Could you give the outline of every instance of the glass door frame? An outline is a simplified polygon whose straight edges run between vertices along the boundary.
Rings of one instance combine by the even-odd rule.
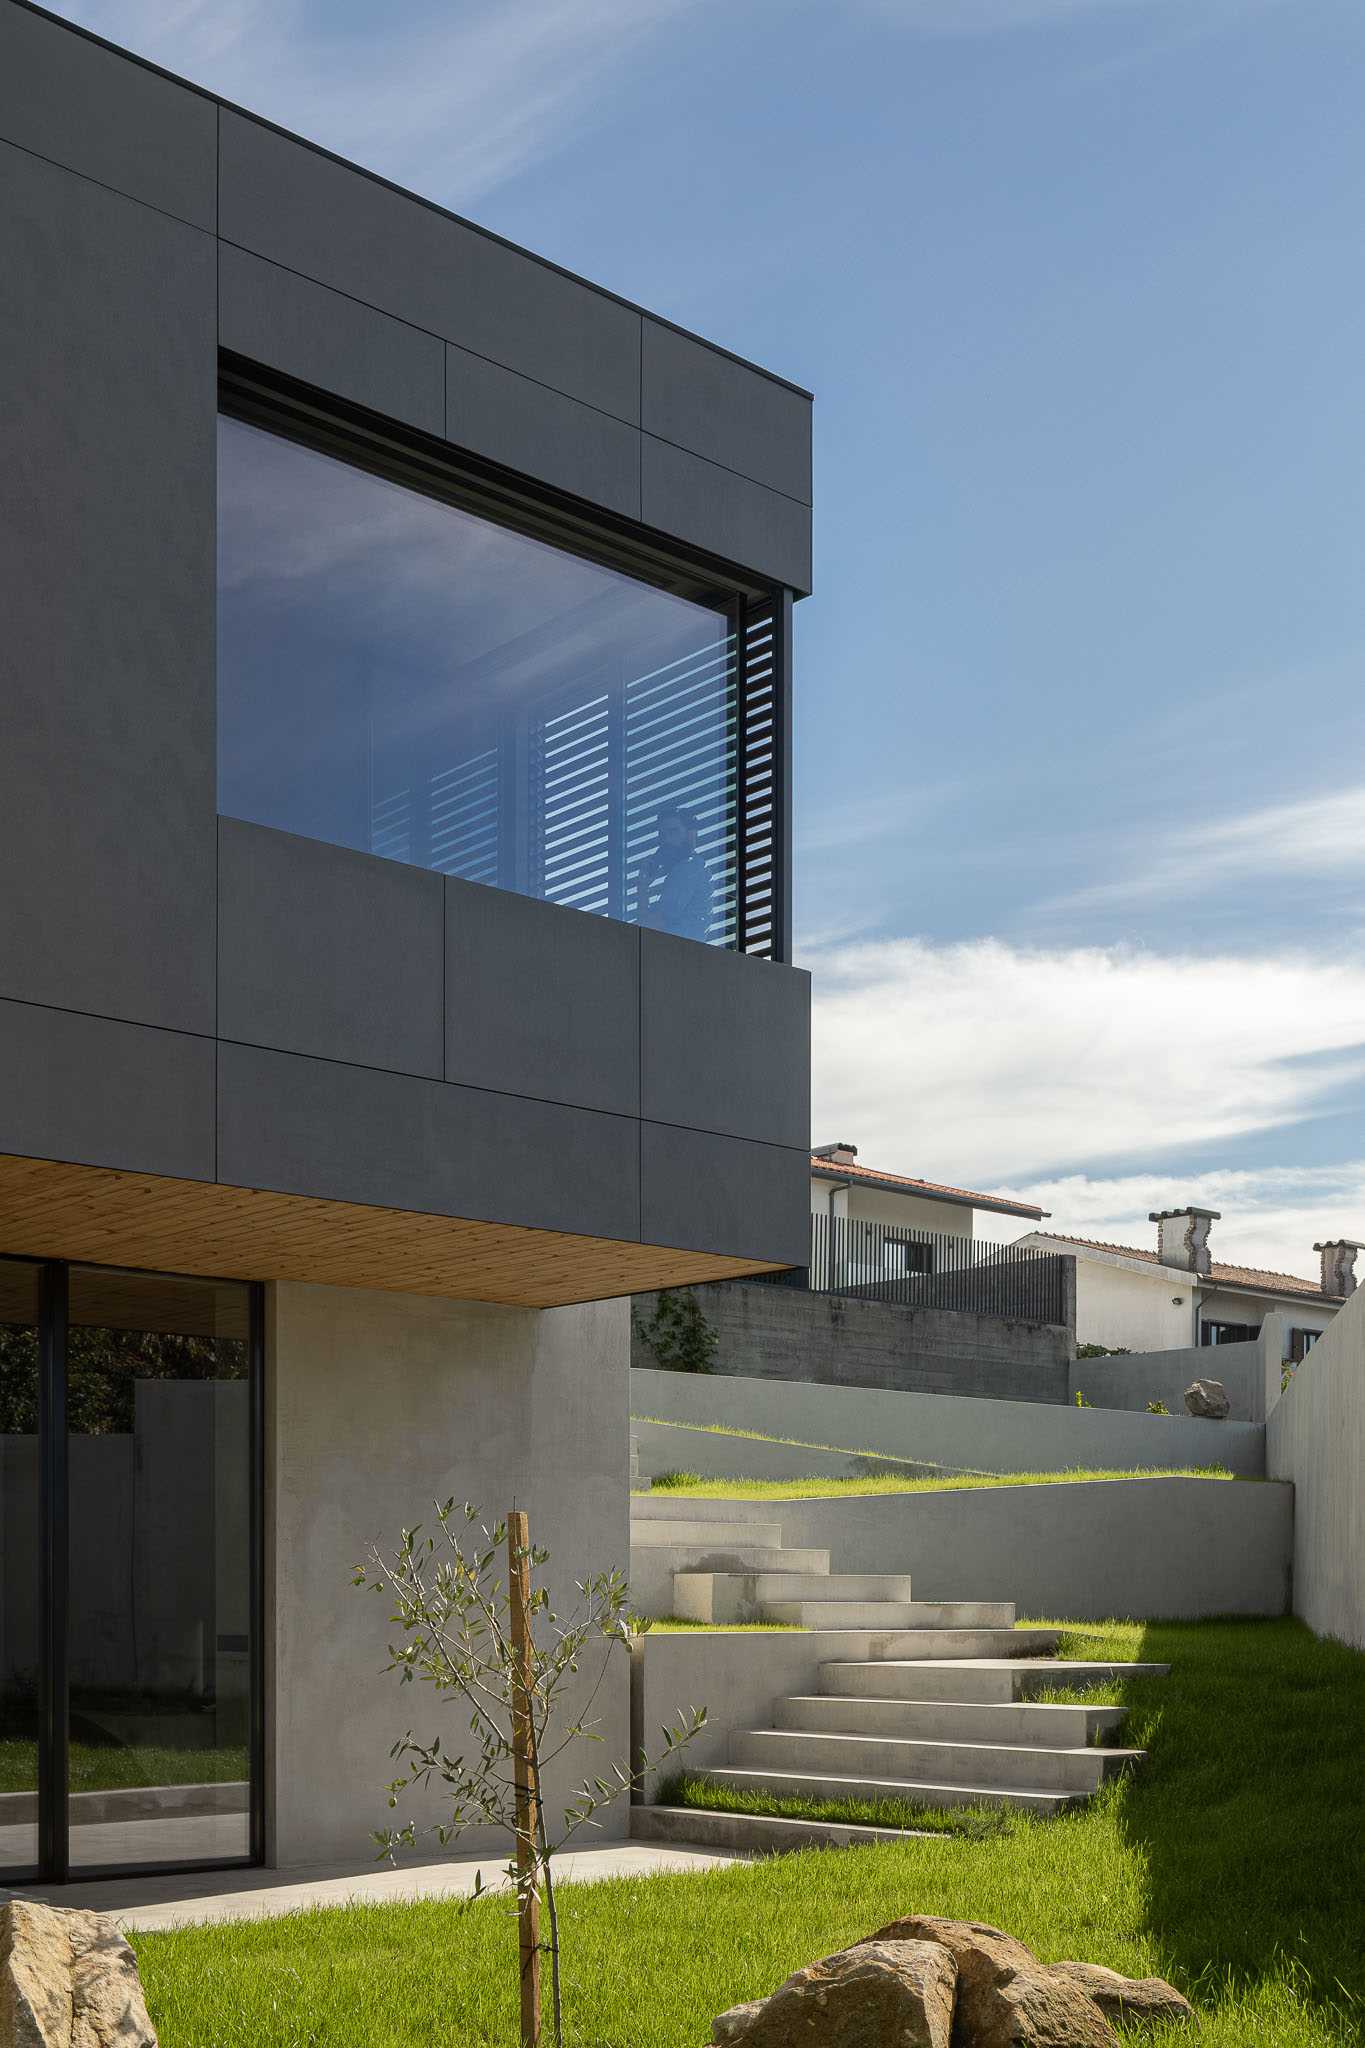
[[[249,1661],[248,1684],[248,1852],[243,1856],[84,1866],[71,1862],[69,1808],[69,1557],[70,1521],[67,1386],[69,1276],[72,1263],[90,1271],[90,1261],[37,1260],[13,1254],[16,1263],[39,1269],[38,1388],[40,1611],[37,1864],[0,1872],[5,1888],[30,1882],[59,1883],[257,1866],[265,1861],[264,1779],[265,1737],[264,1638],[264,1286],[258,1282],[239,1283],[248,1288],[248,1565]]]

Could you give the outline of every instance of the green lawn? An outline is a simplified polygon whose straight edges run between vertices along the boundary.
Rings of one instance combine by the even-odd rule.
[[[191,1784],[244,1780],[247,1775],[247,1754],[244,1747],[202,1748],[96,1745],[73,1742],[70,1749],[70,1788],[73,1792],[158,1785]],[[0,1792],[30,1791],[37,1785],[37,1745],[17,1739],[0,1740]]]
[[[786,1480],[705,1477],[689,1471],[668,1472],[656,1478],[647,1497],[663,1494],[750,1500],[772,1500],[877,1495],[1096,1481],[1123,1481],[1154,1477],[1230,1480],[1235,1476],[1223,1467],[1157,1467],[1117,1470],[1079,1468],[1000,1474],[972,1473],[943,1477],[907,1477],[885,1473],[853,1478],[802,1478]]]
[[[1172,1661],[1172,1677],[1133,1685],[1130,1738],[1150,1748],[1149,1765],[1076,1812],[1049,1822],[1016,1821],[984,1839],[924,1840],[846,1852],[806,1852],[707,1873],[568,1887],[561,1902],[574,2048],[702,2048],[712,2015],[737,2000],[769,1991],[790,1970],[909,1910],[982,1918],[1012,1930],[1048,1959],[1079,1955],[1131,1972],[1167,1974],[1197,2001],[1203,2020],[1179,2039],[1190,2048],[1362,2048],[1365,1976],[1365,1657],[1314,1639],[1295,1622],[1234,1622],[1198,1625],[1118,1625],[1067,1631],[1067,1655]],[[349,1908],[278,1920],[135,1936],[154,2018],[169,2048],[515,2048],[515,1928],[504,1903],[486,1899],[464,1912],[448,1903]]]

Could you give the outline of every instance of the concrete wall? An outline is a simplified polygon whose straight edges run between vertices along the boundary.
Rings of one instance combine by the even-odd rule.
[[[665,1420],[726,1426],[823,1446],[990,1472],[1220,1465],[1249,1477],[1264,1473],[1264,1428],[1249,1423],[1209,1421],[1102,1410],[758,1379],[668,1372],[636,1368],[631,1371],[631,1413]],[[704,1436],[696,1437],[696,1457],[706,1456]]]
[[[1295,1372],[1267,1423],[1267,1469],[1276,1477],[1294,1482],[1296,1504],[1293,1558],[1293,1609],[1315,1630],[1365,1650],[1365,1295],[1355,1294]]]
[[[691,1290],[719,1339],[714,1371],[751,1378],[816,1381],[841,1388],[875,1387],[982,1396],[1014,1402],[1065,1402],[1071,1341],[1066,1328],[963,1312],[914,1308],[781,1286],[721,1283]],[[633,1341],[633,1362],[644,1368],[657,1363],[638,1333]],[[648,1321],[657,1297],[636,1297],[638,1315]]]
[[[634,1418],[630,1424],[641,1478],[653,1480],[669,1472],[692,1471],[708,1478],[791,1480],[801,1478],[850,1478],[880,1475],[919,1477],[975,1469],[879,1456],[870,1451],[827,1449],[722,1432],[689,1424],[658,1422]]]
[[[696,1497],[660,1494],[648,1503],[649,1515],[780,1521],[784,1545],[829,1548],[832,1571],[910,1573],[916,1599],[1014,1600],[1021,1616],[1096,1619],[1112,1616],[1144,1618],[1283,1613],[1288,1607],[1294,1508],[1293,1488],[1264,1481],[1139,1478],[818,1499],[707,1502]]]
[[[267,1533],[270,1860],[284,1864],[368,1855],[370,1829],[407,1817],[388,1815],[382,1789],[394,1772],[387,1751],[407,1726],[457,1743],[466,1726],[458,1713],[384,1675],[387,1610],[381,1599],[351,1587],[351,1569],[373,1542],[392,1546],[403,1525],[429,1519],[432,1502],[450,1496],[479,1503],[491,1522],[515,1504],[528,1510],[533,1538],[552,1552],[548,1581],[567,1612],[575,1579],[628,1562],[627,1308],[622,1302],[536,1312],[356,1290],[279,1285],[268,1300]],[[549,1774],[548,1797],[556,1800],[583,1775],[627,1756],[629,1680],[620,1651],[596,1702],[604,1740]],[[607,1817],[606,1838],[625,1832],[624,1808]]]
[[[1273,1312],[1265,1318],[1260,1337],[1252,1342],[1207,1347],[1185,1347],[1161,1352],[1074,1360],[1069,1370],[1069,1390],[1072,1400],[1079,1390],[1092,1405],[1104,1408],[1145,1411],[1149,1400],[1163,1400],[1174,1418],[1185,1415],[1184,1391],[1196,1379],[1215,1379],[1225,1386],[1231,1405],[1231,1419],[1264,1423],[1268,1405],[1278,1398],[1283,1354],[1283,1329],[1280,1317]]]
[[[1150,1353],[1188,1344],[1192,1334],[1194,1313],[1190,1286],[1186,1277],[1154,1268],[1136,1271],[1081,1256],[1077,1260],[1077,1343],[1096,1343]]]
[[[0,447],[0,681],[8,741],[0,750],[0,871],[23,882],[0,891],[0,1152],[772,1261],[801,1262],[807,1237],[808,982],[805,974],[216,816],[215,440],[220,350],[342,402],[563,495],[576,521],[598,511],[636,523],[641,544],[724,557],[748,580],[809,587],[810,407],[806,395],[565,272],[13,0],[0,0],[0,363],[10,392]]]

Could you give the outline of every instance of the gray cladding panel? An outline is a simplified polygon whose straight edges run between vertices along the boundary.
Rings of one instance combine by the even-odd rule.
[[[8,0],[0,0],[0,138],[212,232],[216,216],[217,107],[215,102]]]
[[[810,1058],[810,978],[806,972],[648,930],[641,933],[641,1103],[645,1118],[791,1147],[809,1148]]]
[[[811,588],[811,512],[808,506],[646,433],[642,435],[642,522],[694,544],[802,593]]]
[[[809,1151],[772,1146],[654,1123],[644,1123],[641,1146],[641,1235],[644,1242],[790,1265],[805,1265],[809,1255]]]
[[[0,466],[0,554],[6,591],[0,661],[5,737],[0,762],[0,937],[0,994],[190,1031],[213,1032],[215,807],[214,600],[216,330],[213,240],[199,231],[0,143],[0,387],[6,404],[5,459]]]
[[[637,1125],[632,1119],[224,1043],[219,1052],[219,1180],[236,1185],[628,1240],[638,1239]]]
[[[643,321],[641,419],[642,429],[809,505],[811,499],[811,402],[805,396],[694,338],[647,318]]]
[[[219,1034],[226,1039],[441,1079],[443,1067],[443,885],[441,876],[403,863],[224,818],[219,821]]]
[[[620,922],[452,878],[446,882],[446,1076],[449,1081],[574,1104],[634,1118],[640,1105],[639,931]]]
[[[214,1170],[214,1046],[210,1040],[24,1004],[0,1001],[0,1151],[138,1172],[211,1181]]]
[[[639,423],[640,314],[485,234],[225,107],[221,116],[220,231],[223,237],[629,422]]]
[[[219,253],[219,333],[221,346],[314,386],[439,436],[444,428],[444,345],[437,337],[224,242]]]
[[[638,431],[617,418],[453,345],[447,349],[447,405],[445,433],[451,443],[637,520],[640,509],[640,445]]]

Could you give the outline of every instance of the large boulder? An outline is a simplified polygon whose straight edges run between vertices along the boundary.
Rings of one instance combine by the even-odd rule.
[[[1224,1420],[1230,1416],[1230,1401],[1223,1383],[1210,1379],[1197,1379],[1185,1390],[1184,1401],[1187,1412],[1192,1416],[1204,1419]]]
[[[867,1938],[876,1945],[899,1941],[938,1943],[952,1955],[957,1967],[957,2000],[951,2038],[952,2048],[1115,2048],[1116,2038],[1097,2005],[1084,1989],[1052,1975],[1025,1945],[1002,1930],[988,1925],[917,1915],[899,1919]]]
[[[871,1940],[812,1964],[792,1975],[768,1998],[731,2009],[714,2022],[713,2041],[728,2048],[951,2048],[956,1970],[951,1950],[933,1940]]]
[[[1086,1992],[1107,2018],[1120,2022],[1134,2020],[1183,2023],[1194,2020],[1194,2009],[1176,1988],[1161,1978],[1130,1979],[1101,1965],[1075,1961],[1063,1961],[1049,1967],[1049,1974],[1076,1984]]]
[[[16,1897],[0,1904],[0,2048],[157,2048],[157,2038],[145,2006],[134,1954],[111,1916],[88,1911],[59,1909]]]

